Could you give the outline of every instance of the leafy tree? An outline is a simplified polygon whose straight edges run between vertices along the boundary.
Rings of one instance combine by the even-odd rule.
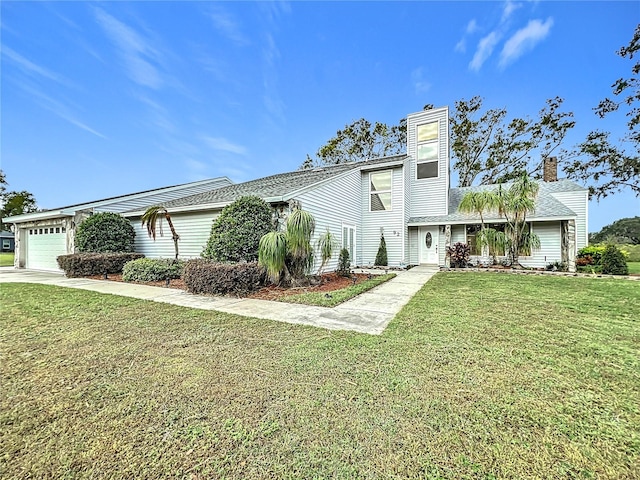
[[[546,106],[539,111],[537,120],[526,118],[515,118],[505,124],[505,118],[507,113],[505,109],[492,109],[482,112],[482,98],[477,96],[467,101],[463,99],[455,102],[455,110],[450,120],[451,146],[453,161],[453,168],[459,173],[459,186],[463,187],[478,184],[494,184],[516,179],[524,172],[533,177],[539,177],[543,160],[559,148],[570,129],[575,126],[572,112],[561,112],[562,98],[556,97],[546,101]]]
[[[618,220],[604,227],[598,232],[590,235],[589,242],[594,243],[610,242],[619,243],[628,243],[637,245],[640,244],[640,216],[636,216],[636,217],[624,218]]]
[[[164,206],[155,205],[148,208],[142,216],[141,218],[143,227],[146,226],[149,237],[155,241],[157,232],[161,236],[163,236],[162,223],[162,218],[165,218],[170,228],[175,251],[175,259],[178,259],[179,253],[178,246],[178,242],[180,238],[175,229],[170,214]]]
[[[0,169],[0,196],[4,195],[5,191],[6,191],[6,187],[8,184],[6,180],[6,176],[4,172]]]
[[[350,256],[348,249],[342,248],[339,255],[338,263],[338,267],[336,271],[338,275],[345,277],[350,277],[351,274],[350,267],[351,269]]]
[[[310,242],[311,237],[315,228],[315,220],[309,212],[296,208],[287,219],[285,232],[272,231],[267,233],[260,239],[258,261],[260,265],[266,268],[268,276],[273,283],[289,284],[293,282],[300,283],[309,271],[313,263],[313,249]]]
[[[568,177],[579,181],[594,182],[589,188],[592,195],[599,199],[625,188],[631,189],[636,195],[640,197],[640,107],[637,103],[640,99],[640,82],[638,78],[640,71],[640,60],[632,66],[632,76],[626,79],[622,78],[615,81],[612,86],[616,99],[605,98],[595,109],[596,114],[602,118],[613,112],[626,108],[628,132],[617,145],[610,138],[610,132],[593,131],[588,134],[586,140],[580,144],[572,151],[567,153],[563,159],[564,170]],[[628,46],[622,47],[616,54],[631,60],[640,48],[640,25],[639,23]]]
[[[101,212],[88,217],[79,224],[75,234],[75,242],[78,252],[105,253],[128,253],[134,251],[134,245],[135,233],[134,229],[128,220],[117,213],[107,212]]]
[[[387,252],[386,243],[383,233],[381,236],[379,247],[374,263],[375,266],[388,266],[388,257]]]
[[[219,216],[213,223],[207,245],[202,253],[202,257],[221,262],[238,262],[243,261],[250,262],[258,260],[258,250],[260,238],[272,229],[273,223],[273,211],[269,204],[257,196],[244,196],[224,208]]]
[[[319,250],[321,259],[321,264],[318,271],[318,275],[321,275],[328,261],[330,260],[337,245],[338,244],[334,234],[331,233],[328,226],[326,232],[321,236],[319,238],[316,243],[316,248]]]
[[[384,123],[378,122],[372,123],[366,119],[362,118],[345,126],[342,130],[338,130],[335,136],[328,140],[326,144],[318,149],[315,160],[307,154],[307,158],[300,168],[309,169],[319,166],[335,165],[404,153],[406,149],[406,119],[402,119],[398,125],[390,126]]]
[[[24,214],[34,212],[38,210],[36,201],[32,194],[26,191],[21,191],[19,192],[13,191],[2,193],[2,208],[0,211],[0,218]],[[3,230],[9,230],[10,227],[7,223],[2,225]]]

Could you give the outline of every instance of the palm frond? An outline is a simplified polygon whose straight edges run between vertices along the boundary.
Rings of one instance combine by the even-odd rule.
[[[266,233],[259,241],[258,263],[266,268],[269,279],[274,283],[278,283],[281,274],[285,267],[285,263],[287,254],[287,235],[283,232],[274,232]]]

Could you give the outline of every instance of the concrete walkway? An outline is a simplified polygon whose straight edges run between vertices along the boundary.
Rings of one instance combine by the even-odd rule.
[[[199,309],[212,310],[245,316],[337,330],[345,330],[377,335],[381,333],[400,310],[437,271],[437,267],[419,266],[406,271],[402,271],[393,279],[334,308],[319,307],[253,299],[196,295],[190,294],[182,290],[127,283],[96,280],[81,278],[66,278],[63,274],[28,270],[17,270],[11,267],[0,268],[0,284],[21,282],[46,284],[142,299]]]

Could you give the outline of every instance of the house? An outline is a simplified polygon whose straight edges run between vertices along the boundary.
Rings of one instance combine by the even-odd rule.
[[[3,223],[11,223],[15,236],[15,251],[14,264],[16,268],[59,271],[56,258],[61,255],[75,252],[75,229],[86,217],[94,213],[103,212],[119,213],[135,208],[144,208],[185,196],[231,184],[227,177],[211,179],[139,192],[60,208],[13,216],[4,218]]]
[[[0,231],[0,252],[4,253],[7,252],[14,252],[15,242],[14,234],[12,232],[4,231]]]
[[[183,258],[198,257],[206,244],[212,223],[224,207],[244,195],[257,195],[272,205],[282,219],[296,206],[311,212],[316,220],[316,237],[329,229],[349,252],[352,265],[373,265],[382,233],[386,239],[389,266],[420,264],[446,265],[446,247],[456,242],[474,244],[479,222],[478,215],[459,213],[458,206],[464,193],[475,188],[494,188],[485,187],[451,188],[449,174],[449,152],[448,107],[414,113],[407,117],[407,154],[314,169],[284,173],[237,184],[219,181],[195,192],[186,189],[175,193],[175,197],[160,200],[170,213],[176,230],[180,235],[180,253]],[[588,190],[572,182],[556,178],[557,165],[550,158],[545,164],[544,180],[541,184],[535,211],[528,219],[530,229],[540,237],[542,247],[519,260],[524,266],[543,267],[555,261],[564,261],[572,266],[578,249],[587,244],[587,216]],[[119,206],[117,211],[130,220],[136,231],[135,250],[150,257],[173,257],[172,239],[168,236],[150,240],[139,219],[150,202],[141,202],[127,209],[120,208],[123,197],[118,197],[109,205],[102,205],[103,210]],[[31,239],[34,222],[45,221],[30,214],[6,219],[24,237]],[[27,244],[26,253],[21,248],[19,267],[36,268],[27,259],[35,257]],[[54,255],[59,253],[49,250],[49,261],[37,264],[56,268]],[[497,217],[484,219],[499,228],[505,220]],[[67,246],[63,253],[72,252],[73,246],[67,233]],[[333,258],[328,268],[336,268],[338,258]],[[89,203],[75,210],[84,211]],[[73,223],[66,223],[67,229],[73,227]]]

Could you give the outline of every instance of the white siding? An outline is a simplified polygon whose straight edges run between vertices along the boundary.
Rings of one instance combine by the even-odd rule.
[[[418,249],[419,237],[419,229],[416,227],[410,227],[408,230],[409,245],[408,256],[409,258],[408,263],[411,265],[415,265],[419,264],[419,253]]]
[[[232,184],[227,178],[220,178],[212,181],[201,184],[188,186],[188,184],[182,188],[170,189],[163,189],[157,192],[149,192],[149,194],[135,194],[130,196],[126,196],[120,200],[114,199],[113,203],[109,203],[95,208],[94,212],[113,212],[118,213],[140,209],[145,209],[150,206],[157,205],[177,199],[220,188]]]
[[[404,185],[403,183],[404,193],[404,203],[403,207],[404,213],[404,225],[408,223],[410,216],[411,188],[411,177],[410,179],[411,172],[410,163],[412,162],[408,158],[404,163],[403,167]],[[411,264],[410,241],[410,234],[408,228],[405,226],[403,231],[404,243],[404,257],[403,262],[406,264]]]
[[[588,212],[588,192],[584,190],[582,191],[574,191],[553,193],[554,197],[565,205],[577,214],[576,223],[576,246],[578,250],[588,244],[588,222],[587,218]]]
[[[411,199],[410,204],[410,217],[418,216],[447,215],[448,211],[449,164],[449,148],[448,107],[409,115],[407,119],[407,153],[410,158],[410,170],[409,174]],[[416,176],[417,138],[417,126],[428,122],[439,121],[439,143],[438,148],[439,174],[437,178],[422,179],[418,180]]]
[[[203,212],[181,214],[177,213],[170,216],[180,239],[178,243],[180,258],[192,258],[199,257],[207,243],[213,222],[218,216],[221,211],[209,211]],[[171,232],[165,220],[162,222],[164,236],[157,236],[155,241],[148,236],[146,229],[142,227],[140,218],[131,218],[130,220],[136,233],[135,242],[135,251],[141,253],[150,258],[174,258],[175,252]]]
[[[539,237],[541,246],[539,250],[533,251],[531,256],[520,256],[519,261],[524,266],[532,268],[543,268],[549,264],[557,261],[561,261],[561,229],[560,222],[537,222],[532,224],[532,231]]]
[[[467,243],[466,238],[466,225],[452,225],[451,230],[451,243],[452,245],[459,242],[462,243]]]
[[[403,168],[393,168],[392,173],[392,208],[388,211],[370,211],[369,171],[362,172],[361,183],[362,225],[358,241],[361,246],[360,266],[373,265],[380,244],[381,230],[383,228],[387,250],[389,266],[398,266],[404,261],[402,249],[404,223],[403,212],[404,193],[403,184]]]
[[[315,217],[316,227],[312,243],[314,247],[320,235],[325,234],[327,227],[334,234],[339,244],[332,258],[326,267],[325,271],[336,270],[342,236],[342,224],[350,225],[356,227],[356,242],[360,243],[361,210],[360,206],[361,198],[361,174],[359,170],[353,170],[346,175],[307,191],[295,198],[300,202],[301,208],[309,212]],[[320,266],[321,260],[316,252],[315,264],[313,270],[314,274]],[[360,263],[361,254],[356,247],[356,263]]]

